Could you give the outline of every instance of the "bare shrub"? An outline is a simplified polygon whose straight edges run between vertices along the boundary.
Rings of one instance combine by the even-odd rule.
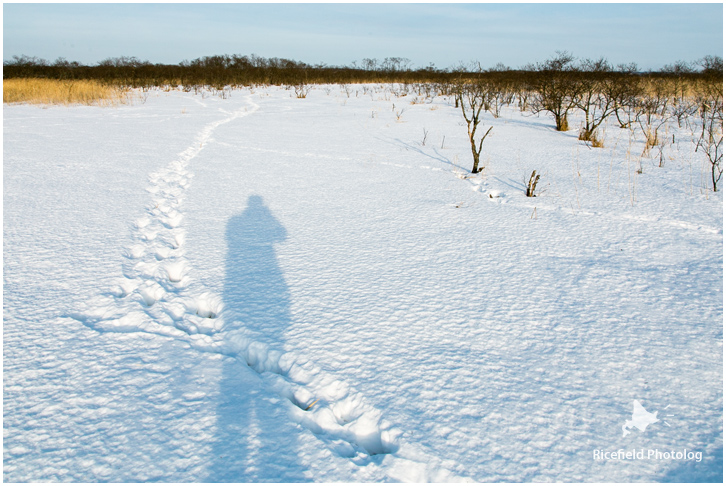
[[[306,98],[308,94],[311,89],[311,86],[304,83],[298,83],[298,84],[294,86],[294,91],[297,99],[302,99]]]
[[[601,87],[603,96],[610,102],[612,109],[621,128],[629,128],[632,124],[634,120],[634,112],[637,101],[643,90],[641,79],[638,73],[637,65],[633,64],[625,65],[620,64],[616,70],[611,72],[603,81]]]
[[[542,63],[538,63],[532,66],[528,66],[529,70],[535,71],[536,75],[532,79],[530,88],[534,95],[529,108],[533,113],[548,112],[554,116],[557,131],[567,131],[569,127],[567,118],[568,114],[573,107],[578,85],[573,62],[575,57],[566,52],[557,52],[556,56]]]
[[[713,191],[717,192],[723,170],[722,166],[723,156],[723,92],[722,83],[713,80],[705,82],[702,90],[703,94],[700,103],[699,113],[701,124],[701,132],[696,143],[696,150],[705,153],[711,169]]]
[[[645,139],[645,147],[643,155],[649,155],[651,148],[657,146],[660,142],[659,130],[667,123],[671,116],[667,109],[668,108],[669,94],[666,83],[661,79],[652,79],[645,86],[642,95],[635,100],[635,105],[634,110],[635,120],[638,124]]]
[[[607,95],[608,81],[612,73],[612,67],[603,58],[596,60],[586,60],[581,63],[576,73],[577,85],[573,92],[573,105],[583,111],[585,124],[580,133],[579,139],[592,142],[594,146],[602,146],[602,140],[598,140],[596,131],[601,124],[606,121],[615,110],[616,103],[614,98]]]
[[[479,166],[481,152],[484,141],[494,127],[490,127],[482,137],[477,140],[476,132],[481,122],[481,114],[488,96],[484,85],[480,83],[471,83],[463,86],[456,96],[459,105],[467,125],[468,133],[474,162],[471,172],[475,174],[481,172],[484,168]]]

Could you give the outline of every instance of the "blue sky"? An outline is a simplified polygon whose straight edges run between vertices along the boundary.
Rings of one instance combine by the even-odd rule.
[[[404,4],[79,4],[3,4],[3,60],[24,54],[52,61],[60,57],[92,65],[108,57],[133,56],[156,63],[173,63],[213,54],[251,54],[292,59],[312,64],[347,65],[365,58],[405,57],[416,67],[434,64],[441,69],[476,60],[486,68],[501,62],[512,67],[546,59],[557,50],[566,50],[581,58],[605,57],[613,64],[635,62],[643,69],[656,69],[679,60],[692,61],[707,55],[723,56],[723,7],[722,3],[700,4],[541,4],[454,4],[448,3]]]

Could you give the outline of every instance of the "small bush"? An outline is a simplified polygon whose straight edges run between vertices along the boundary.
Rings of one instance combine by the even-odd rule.
[[[303,83],[300,83],[294,86],[294,91],[297,99],[305,99],[311,89],[311,86]]]
[[[600,138],[599,134],[596,130],[590,131],[584,128],[581,128],[579,134],[578,139],[582,141],[590,142],[592,147],[596,148],[600,148],[604,147],[604,140]]]

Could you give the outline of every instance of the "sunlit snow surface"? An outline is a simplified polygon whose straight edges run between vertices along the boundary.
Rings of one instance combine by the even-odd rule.
[[[4,481],[675,481],[722,481],[722,425],[723,207],[721,193],[708,192],[708,174],[687,126],[669,125],[662,168],[656,152],[644,157],[642,139],[612,125],[607,128],[604,149],[593,149],[577,140],[577,130],[558,134],[551,119],[523,114],[513,105],[497,120],[487,113],[484,124],[495,126],[484,145],[484,173],[469,175],[471,155],[461,113],[447,97],[395,96],[396,86],[353,86],[349,96],[339,86],[317,87],[303,100],[283,88],[238,89],[221,96],[155,91],[145,100],[117,108],[4,106],[4,297]],[[704,459],[598,459],[593,451],[701,451]],[[634,400],[659,420],[624,436],[622,426],[632,419]],[[539,198],[525,198],[524,183],[534,169],[541,173]]]

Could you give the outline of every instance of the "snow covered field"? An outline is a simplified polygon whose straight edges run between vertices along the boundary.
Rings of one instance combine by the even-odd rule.
[[[354,86],[349,97],[337,86],[317,87],[303,100],[278,87],[232,91],[227,97],[158,91],[132,105],[115,108],[4,106],[3,313],[4,481],[617,481],[722,481],[723,433],[723,193],[707,192],[709,174],[687,128],[668,127],[664,168],[652,157],[641,157],[643,142],[613,125],[607,128],[604,148],[593,149],[577,139],[577,130],[558,134],[550,117],[525,115],[510,106],[498,120],[487,114],[483,124],[495,126],[483,147],[484,173],[470,175],[471,152],[461,113],[448,98],[396,97],[388,86]],[[542,174],[540,197],[526,198],[523,181],[534,169]],[[635,400],[659,421],[643,425]]]

